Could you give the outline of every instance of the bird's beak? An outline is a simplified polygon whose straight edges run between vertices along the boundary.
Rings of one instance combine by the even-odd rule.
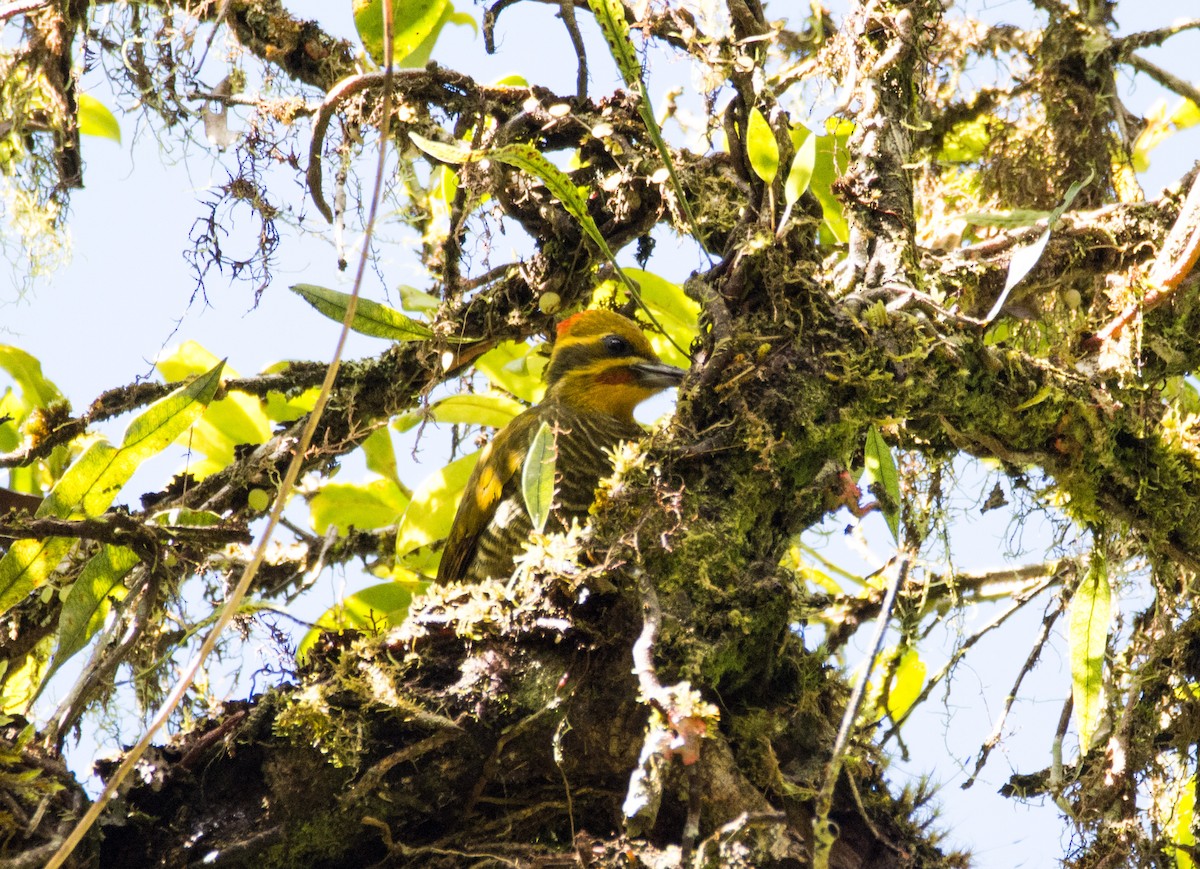
[[[638,385],[650,389],[663,389],[679,385],[686,373],[683,369],[660,362],[639,362],[629,366],[636,376]]]

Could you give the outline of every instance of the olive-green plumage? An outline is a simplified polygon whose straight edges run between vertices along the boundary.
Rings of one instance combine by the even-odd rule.
[[[681,381],[684,371],[660,362],[642,331],[631,320],[609,311],[587,310],[566,319],[558,325],[557,338],[546,373],[547,390],[542,402],[513,419],[485,449],[468,481],[445,546],[436,581],[478,581],[488,578],[505,579],[514,571],[514,557],[521,552],[532,527],[521,492],[520,472],[532,441],[543,421],[554,431],[557,456],[555,496],[546,531],[563,531],[574,519],[585,520],[600,480],[612,472],[611,460],[605,452],[622,441],[640,438],[644,432],[633,417],[633,409],[647,398]]]

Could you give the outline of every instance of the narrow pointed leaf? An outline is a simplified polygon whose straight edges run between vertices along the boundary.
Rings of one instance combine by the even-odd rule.
[[[130,550],[124,547],[105,545],[84,567],[64,600],[57,633],[57,645],[49,667],[43,679],[43,686],[62,665],[87,644],[103,626],[114,601],[124,597],[126,591],[123,580],[138,562],[138,557]]]
[[[773,182],[778,172],[779,158],[778,146],[771,127],[759,109],[755,108],[750,112],[746,135],[747,156],[756,175],[768,185]]]
[[[369,300],[360,298],[357,303],[354,318],[350,325],[351,329],[362,334],[399,342],[425,340],[433,336],[432,331],[425,325],[388,306]],[[290,288],[321,313],[339,323],[343,321],[351,297],[347,294],[312,284],[296,284]]]
[[[526,456],[522,472],[522,493],[526,508],[531,520],[533,530],[542,533],[552,508],[555,486],[556,444],[552,427],[543,421],[534,437]]]
[[[1083,180],[1072,183],[1068,189],[1061,204],[1047,217],[1047,227],[1034,242],[1014,251],[1010,259],[1005,285],[1000,295],[984,319],[985,323],[991,322],[1000,312],[1007,301],[1012,291],[1033,269],[1039,261],[1048,243],[1053,228],[1062,215],[1070,206],[1082,188],[1091,182],[1094,176],[1094,171],[1089,171],[1089,175]]]
[[[486,158],[486,152],[475,152],[463,146],[444,143],[429,139],[411,131],[409,135],[412,142],[422,151],[435,159],[447,164],[456,165],[468,162],[474,162]]]
[[[1089,571],[1073,595],[1068,609],[1068,641],[1072,680],[1073,708],[1081,755],[1087,754],[1100,721],[1103,708],[1103,664],[1112,616],[1111,593],[1105,560],[1095,549]]]
[[[899,543],[899,514],[900,496],[898,471],[890,449],[876,427],[872,426],[868,433],[865,448],[865,481],[868,486],[873,483],[877,483],[881,511],[894,539]]]
[[[793,206],[809,187],[814,171],[816,159],[816,148],[818,137],[808,132],[797,150],[785,182],[785,206]]]

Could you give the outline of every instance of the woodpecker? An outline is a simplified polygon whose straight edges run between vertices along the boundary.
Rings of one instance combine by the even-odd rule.
[[[586,310],[564,319],[558,326],[554,347],[545,373],[546,393],[541,402],[516,417],[485,447],[467,483],[439,564],[437,583],[508,578],[514,569],[514,557],[520,553],[533,527],[521,492],[520,473],[530,446],[543,421],[555,432],[556,482],[554,505],[546,527],[549,532],[568,529],[572,519],[585,520],[600,480],[612,473],[612,461],[607,452],[623,441],[641,438],[645,432],[632,416],[635,407],[650,396],[680,383],[685,371],[661,362],[635,322],[608,310]]]

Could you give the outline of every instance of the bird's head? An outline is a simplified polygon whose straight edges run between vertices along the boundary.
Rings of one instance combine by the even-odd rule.
[[[582,311],[563,320],[557,327],[557,337],[546,372],[547,397],[578,409],[599,412],[621,419],[631,419],[634,408],[650,396],[680,383],[685,371],[660,361],[643,332],[632,320],[610,311],[594,309]]]

